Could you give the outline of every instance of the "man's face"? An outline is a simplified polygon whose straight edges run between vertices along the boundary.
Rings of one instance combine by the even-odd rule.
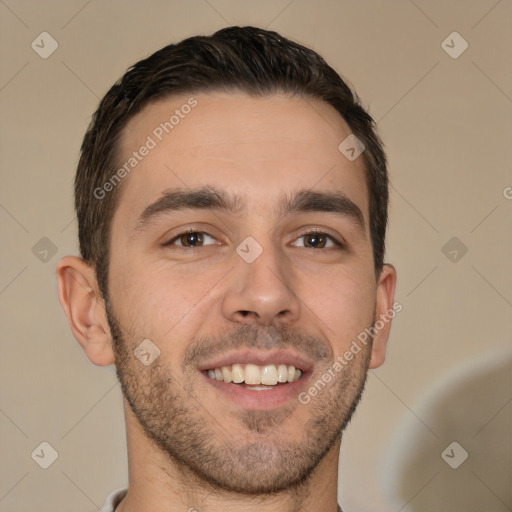
[[[338,439],[362,391],[370,358],[369,344],[305,405],[297,396],[315,384],[349,348],[352,341],[375,321],[376,285],[369,228],[368,201],[362,157],[350,162],[337,148],[351,131],[336,111],[325,103],[278,95],[258,99],[242,94],[211,93],[195,95],[197,103],[167,134],[154,131],[190,98],[177,96],[151,104],[128,123],[118,152],[121,165],[151,137],[156,144],[126,177],[112,225],[109,283],[109,319],[115,341],[116,364],[126,397],[145,432],[172,460],[219,487],[246,493],[266,493],[290,487],[306,477]],[[205,192],[200,206],[173,208],[174,202],[203,187],[236,201],[236,211],[212,206],[214,200]],[[146,367],[133,352],[147,338],[160,350],[160,355]],[[262,386],[261,373],[267,374],[262,382],[291,381]]]

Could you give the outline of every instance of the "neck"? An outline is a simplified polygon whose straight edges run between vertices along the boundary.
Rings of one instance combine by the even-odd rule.
[[[125,411],[128,453],[129,485],[127,494],[115,512],[181,512],[185,511],[216,512],[268,512],[278,510],[285,512],[337,512],[338,463],[340,447],[340,440],[336,442],[302,485],[271,495],[259,496],[234,493],[217,488],[200,478],[159,449],[154,443],[147,438],[142,428],[125,401]]]

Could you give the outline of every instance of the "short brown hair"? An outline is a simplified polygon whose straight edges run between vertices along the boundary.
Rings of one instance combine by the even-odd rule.
[[[104,185],[117,169],[119,140],[128,121],[149,103],[176,93],[195,93],[215,90],[236,91],[258,96],[283,93],[322,100],[334,107],[348,124],[352,132],[365,146],[363,154],[369,198],[370,230],[376,276],[383,267],[388,204],[388,179],[385,154],[380,140],[374,129],[374,121],[361,105],[357,96],[336,72],[314,51],[287,39],[275,32],[253,27],[227,27],[209,36],[195,36],[165,47],[129,68],[123,77],[113,85],[101,101],[94,115],[83,140],[75,181],[75,206],[77,214],[80,251],[83,259],[94,266],[101,291],[107,298],[107,288],[111,223],[121,187],[116,187],[101,199],[96,198],[95,190]]]

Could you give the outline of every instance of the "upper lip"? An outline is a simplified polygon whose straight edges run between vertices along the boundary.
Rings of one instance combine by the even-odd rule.
[[[304,372],[311,370],[313,366],[313,362],[307,358],[289,350],[272,350],[262,351],[248,349],[244,350],[231,351],[211,358],[200,364],[198,368],[202,371],[216,368],[220,368],[224,366],[230,366],[237,363],[242,364],[252,364],[260,366],[264,366],[272,364],[281,364],[292,365]]]

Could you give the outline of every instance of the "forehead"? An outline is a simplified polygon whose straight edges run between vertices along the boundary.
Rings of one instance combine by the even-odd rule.
[[[118,152],[118,166],[125,165],[127,171],[115,217],[121,216],[127,223],[168,190],[176,187],[189,188],[210,185],[231,191],[238,196],[246,198],[248,204],[269,212],[268,205],[285,193],[300,189],[339,191],[351,198],[360,207],[366,219],[368,208],[364,165],[361,157],[351,163],[338,149],[339,144],[350,134],[350,129],[339,113],[325,102],[308,98],[278,94],[262,97],[256,97],[241,93],[212,92],[203,94],[173,96],[148,105],[128,123],[122,135]]]

